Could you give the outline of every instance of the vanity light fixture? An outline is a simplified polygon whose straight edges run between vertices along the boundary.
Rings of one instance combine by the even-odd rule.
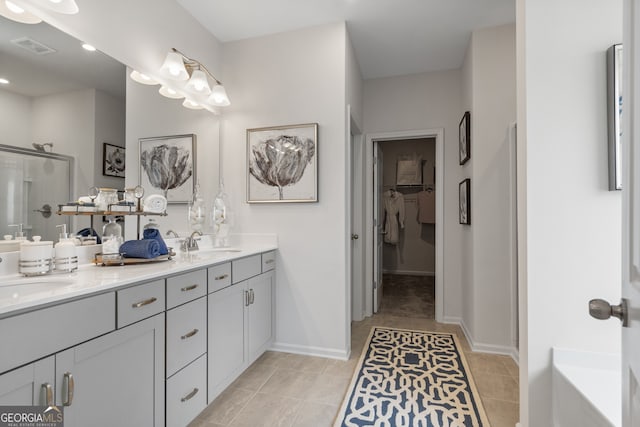
[[[130,77],[135,81],[142,84],[149,85],[156,85],[160,83],[146,74],[138,72],[137,70],[133,70],[130,74]]]
[[[74,0],[0,0],[0,15],[17,22],[29,24],[36,24],[43,21],[37,15],[38,11],[44,9],[55,12],[65,14],[76,14],[80,10]]]
[[[221,82],[200,62],[185,55],[173,47],[167,54],[163,63],[158,72],[157,77],[146,75],[135,70],[130,73],[130,77],[135,81],[146,85],[161,84],[159,92],[163,96],[174,99],[180,99],[185,98],[182,105],[191,109],[205,109],[217,115],[221,113],[217,107],[230,106],[230,100]]]
[[[164,96],[168,98],[175,99],[180,99],[185,97],[180,93],[173,89],[163,85],[159,90],[159,93]]]

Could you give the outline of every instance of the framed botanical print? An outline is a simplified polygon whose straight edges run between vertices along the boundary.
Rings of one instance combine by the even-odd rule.
[[[103,175],[108,176],[124,178],[125,176],[125,157],[126,151],[124,147],[114,145],[107,143],[103,143]]]
[[[146,138],[139,139],[140,151],[139,184],[144,188],[145,195],[160,194],[166,198],[168,203],[187,203],[192,200],[196,182],[196,136],[192,134]]]
[[[459,224],[470,225],[471,223],[471,213],[470,206],[471,202],[470,193],[471,190],[470,185],[470,180],[468,178],[460,182],[459,187]]]
[[[317,122],[306,124],[247,129],[247,203],[302,202],[318,202],[318,126]]]

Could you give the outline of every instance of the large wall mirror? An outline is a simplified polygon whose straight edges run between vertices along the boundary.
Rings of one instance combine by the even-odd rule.
[[[124,188],[124,178],[103,175],[103,156],[104,144],[125,147],[125,101],[126,67],[99,51],[92,52],[84,49],[80,41],[44,23],[31,25],[19,23],[0,17],[0,78],[6,78],[10,83],[0,85],[0,145],[21,148],[6,155],[7,150],[0,151],[0,162],[24,162],[28,174],[23,174],[31,183],[28,191],[14,191],[7,187],[11,181],[16,185],[16,177],[0,180],[0,205],[8,215],[0,215],[0,233],[4,235],[16,232],[6,221],[23,223],[28,236],[41,235],[44,240],[58,240],[55,225],[65,223],[66,219],[55,214],[58,205],[85,195],[90,186]],[[47,173],[58,173],[60,168],[50,168],[53,163],[67,158],[72,166],[68,180]],[[88,226],[88,218],[81,217],[70,220],[71,233]],[[54,210],[53,215],[45,216],[41,210],[47,204]],[[52,155],[43,157],[43,151]]]

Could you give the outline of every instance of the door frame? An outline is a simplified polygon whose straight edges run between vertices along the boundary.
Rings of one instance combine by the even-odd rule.
[[[365,316],[373,316],[373,284],[374,276],[373,265],[374,249],[373,245],[375,228],[373,224],[373,200],[374,196],[373,179],[373,141],[386,141],[427,138],[435,138],[436,142],[436,256],[435,289],[436,296],[435,307],[435,313],[436,321],[442,322],[444,318],[444,164],[444,127],[418,130],[383,132],[366,134],[365,143],[365,167],[366,185],[365,216],[366,220],[365,229],[367,234],[365,249],[366,258],[365,275],[363,294],[365,298]]]

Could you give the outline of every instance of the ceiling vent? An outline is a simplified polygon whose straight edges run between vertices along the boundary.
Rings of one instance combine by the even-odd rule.
[[[44,55],[57,52],[56,50],[47,46],[42,43],[27,37],[15,39],[10,42],[16,45],[37,55]]]

